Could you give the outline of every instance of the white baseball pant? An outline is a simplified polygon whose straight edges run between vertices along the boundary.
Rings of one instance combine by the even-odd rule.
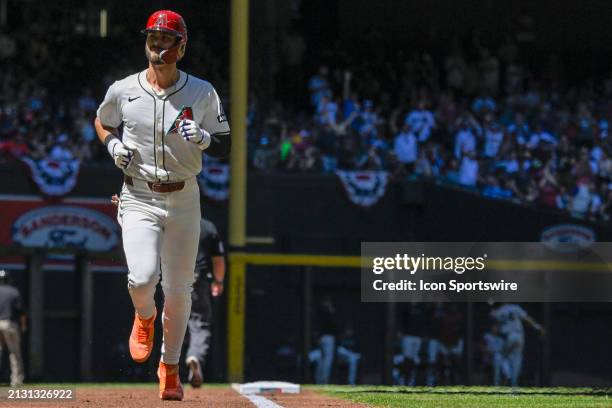
[[[512,332],[507,335],[506,343],[505,347],[510,369],[510,385],[514,387],[518,386],[518,380],[521,372],[523,359],[524,339],[524,333],[520,332]]]
[[[154,293],[161,274],[164,302],[162,319],[163,327],[163,340],[161,360],[167,364],[178,364],[191,308],[191,295],[200,230],[200,194],[195,177],[185,181],[185,185],[182,190],[168,193],[152,192],[144,180],[133,179],[134,186],[123,184],[118,214],[118,219],[122,229],[123,243],[128,269],[128,288],[135,310],[141,318],[146,319],[153,315],[155,306]]]
[[[8,320],[0,320],[0,362],[2,358],[3,345],[6,345],[9,352],[10,372],[11,370],[10,383],[11,386],[17,386],[23,384],[24,374],[23,362],[21,352],[21,333],[19,325],[15,322]]]

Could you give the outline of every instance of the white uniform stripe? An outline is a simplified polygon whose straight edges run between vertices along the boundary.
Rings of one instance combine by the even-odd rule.
[[[283,408],[282,406],[275,403],[260,395],[250,394],[245,394],[247,395],[242,395],[246,398],[251,402],[258,408]]]

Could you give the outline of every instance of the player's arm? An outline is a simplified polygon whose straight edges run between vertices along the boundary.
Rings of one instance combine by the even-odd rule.
[[[189,119],[182,120],[179,124],[179,131],[183,138],[187,141],[195,144],[208,155],[215,158],[224,158],[229,156],[231,148],[231,141],[229,124],[220,99],[216,91],[211,88],[208,93],[206,98],[202,99],[204,115],[201,123],[197,123],[193,120]]]
[[[26,332],[27,330],[27,316],[23,306],[21,295],[22,294],[18,293],[16,298],[14,299],[12,307],[13,307],[14,312],[18,317],[19,315],[19,320],[20,328],[22,332]]]
[[[134,152],[125,146],[121,140],[117,136],[117,129],[109,126],[103,125],[99,117],[96,117],[94,124],[98,138],[106,147],[109,153],[113,159],[116,166],[122,169],[127,169],[130,165],[134,156]]]
[[[212,294],[214,296],[218,296],[222,294],[224,287],[224,282],[226,267],[225,261],[225,257],[221,255],[222,256],[212,256],[214,282],[211,284]]]
[[[208,149],[206,149],[205,153],[210,156],[216,158],[225,158],[229,156],[231,149],[231,137],[229,132],[226,134],[211,134],[211,143]]]
[[[344,71],[343,84],[343,100],[347,101],[350,97],[351,91],[351,87],[350,85],[352,77],[352,74],[350,70],[346,70]]]
[[[20,325],[21,331],[25,333],[27,330],[27,316],[24,312],[20,317]]]
[[[213,272],[214,282],[211,284],[212,296],[219,296],[223,292],[226,267],[225,258],[225,249],[220,236],[215,226],[213,224],[211,234],[210,247],[208,251],[211,257],[213,266]]]
[[[105,144],[105,140],[110,136],[113,135],[111,136],[117,137],[118,133],[117,129],[112,127],[103,125],[101,122],[99,117],[96,117],[94,123],[95,129],[98,137],[101,143]]]
[[[541,335],[545,335],[545,330],[543,326],[536,321],[530,316],[528,315],[524,315],[526,316],[522,316],[522,319],[535,329],[541,333]]]
[[[94,126],[99,139],[106,147],[116,166],[122,169],[127,169],[130,165],[134,156],[134,152],[123,144],[123,143],[118,137],[118,128],[123,120],[119,102],[119,93],[117,83],[113,83],[109,88],[103,101],[97,111],[97,116],[94,122]]]
[[[228,157],[231,149],[231,139],[229,130],[213,133],[211,133],[205,129],[198,126],[195,121],[187,119],[181,121],[179,127],[180,133],[185,140],[195,144],[208,155],[215,158],[223,158]]]

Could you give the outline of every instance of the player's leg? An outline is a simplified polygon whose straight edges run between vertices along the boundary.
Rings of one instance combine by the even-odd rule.
[[[394,385],[405,385],[405,376],[403,368],[404,368],[404,362],[405,358],[403,354],[394,354],[392,362],[393,362],[392,375]]]
[[[426,381],[426,385],[430,386],[434,386],[436,383],[437,371],[437,367],[439,360],[439,356],[441,348],[441,343],[436,339],[432,339],[430,338],[428,342],[427,351],[427,358]]]
[[[458,339],[457,343],[449,350],[451,366],[450,364],[451,374],[452,380],[454,384],[459,383],[463,357],[464,345],[463,339]]]
[[[419,357],[422,341],[421,337],[410,335],[405,335],[402,339],[402,351],[405,356],[413,360],[416,364],[420,364],[420,355]]]
[[[9,323],[4,331],[4,337],[9,353],[9,359],[11,371],[11,386],[17,386],[23,384],[24,376],[23,363],[21,353],[21,342],[19,328],[16,322],[9,322]]]
[[[318,348],[319,353],[316,353],[317,359],[316,358],[315,377],[315,382],[318,384],[325,384],[326,378],[328,377],[327,372],[327,363],[326,358],[327,354],[325,354],[324,349],[325,348],[324,343],[328,340],[323,340],[328,336],[324,335],[319,337]]]
[[[192,310],[188,323],[188,327],[190,336],[185,361],[189,369],[189,380],[194,387],[199,387],[203,381],[203,376],[202,371],[209,348],[211,335],[209,321],[204,318],[203,314]]]
[[[521,333],[513,333],[508,336],[508,347],[509,351],[508,356],[511,376],[510,377],[510,385],[514,387],[518,385],[518,379],[520,375],[522,364],[523,353],[524,337]]]
[[[403,341],[403,348],[405,356],[407,357],[406,362],[406,368],[405,372],[408,373],[407,381],[407,385],[413,386],[416,385],[417,378],[419,374],[419,368],[421,365],[421,346],[423,342],[422,338],[417,336],[405,335]]]
[[[155,304],[154,297],[156,286],[159,281],[160,269],[160,264],[159,260],[161,247],[161,210],[144,203],[142,198],[136,198],[133,192],[125,188],[122,192],[118,218],[122,228],[123,245],[128,268],[128,289],[136,312],[141,319],[146,320],[154,316],[155,312]]]
[[[130,355],[135,362],[144,362],[149,358],[153,347],[156,310],[154,296],[160,273],[159,261],[161,245],[161,225],[165,211],[159,206],[159,202],[153,200],[153,193],[144,185],[125,186],[122,191],[118,214],[118,220],[122,228],[123,245],[128,268],[128,289],[135,311],[134,321],[129,340]]]
[[[340,345],[337,350],[338,357],[339,361],[347,364],[348,368],[348,375],[347,382],[351,385],[355,385],[357,370],[358,366],[358,362],[361,357],[361,354],[352,351]]]
[[[501,375],[502,363],[502,357],[501,353],[497,352],[496,352],[494,353],[493,354],[492,362],[493,380],[493,385],[495,386],[499,386],[500,384]]]
[[[513,364],[514,367],[513,372],[513,376],[511,380],[513,386],[518,386],[518,379],[520,376],[522,369],[523,356],[524,346],[524,338],[522,334],[517,342],[517,347],[515,351],[514,359]]]
[[[210,346],[211,336],[212,312],[211,290],[207,279],[201,271],[200,277],[194,284],[192,296],[192,304],[190,317],[188,323],[188,327],[190,335],[189,344],[186,355],[186,363],[190,369],[189,378],[193,386],[198,386],[202,381],[202,372]]]
[[[162,317],[163,335],[161,358],[157,374],[159,379],[160,391],[159,395],[162,400],[183,400],[183,389],[179,376],[179,364],[181,349],[184,339],[191,308],[191,295],[200,229],[200,221],[199,192],[195,178],[185,182],[184,189],[167,195],[164,202],[167,213],[165,219],[161,252],[162,286],[164,294],[164,304]]]
[[[362,357],[360,353],[354,352],[349,350],[349,367],[348,382],[351,386],[356,384],[356,379],[358,370],[358,366],[360,358]]]
[[[310,363],[315,363],[321,360],[321,350],[318,348],[315,349],[311,350],[308,354],[308,359]]]
[[[335,337],[328,334],[321,336],[320,344],[322,353],[322,374],[322,384],[328,384],[330,379],[333,363],[335,351]]]
[[[161,361],[167,364],[174,365],[179,363],[181,349],[186,331],[191,309],[191,296],[200,230],[200,210],[199,191],[195,178],[186,182],[184,190],[172,193],[167,200],[168,215],[164,227],[164,233],[161,253],[162,271],[162,286],[164,294],[163,322],[164,332]]]
[[[314,364],[314,378],[316,384],[320,384],[322,380],[321,369],[322,354],[320,348],[312,349],[308,354],[308,359],[310,363]]]
[[[5,337],[4,332],[5,334],[5,328],[8,321],[6,321],[0,320],[0,364],[2,361],[2,356],[4,349],[8,347],[7,346]]]

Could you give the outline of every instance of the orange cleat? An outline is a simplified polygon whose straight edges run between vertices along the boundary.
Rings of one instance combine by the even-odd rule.
[[[131,356],[134,361],[140,363],[145,362],[149,357],[152,351],[153,345],[155,320],[157,312],[155,309],[154,315],[150,318],[146,320],[140,318],[136,312],[135,315],[133,326],[129,340],[129,347]]]
[[[165,400],[171,400],[182,401],[184,394],[182,385],[179,376],[179,364],[173,365],[166,364],[160,361],[157,373],[159,379],[160,399]]]

